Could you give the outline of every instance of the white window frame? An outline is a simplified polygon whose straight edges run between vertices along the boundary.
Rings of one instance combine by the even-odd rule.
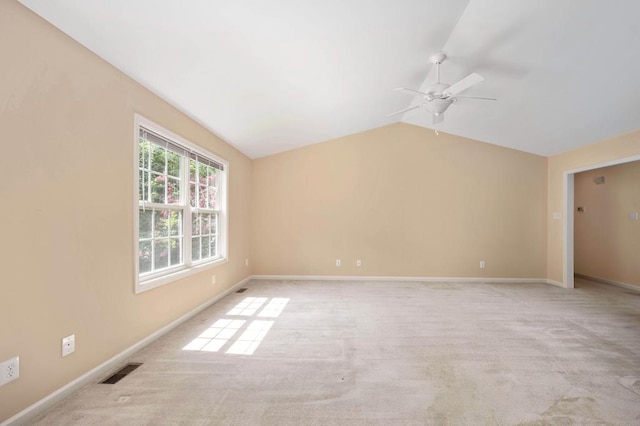
[[[136,294],[143,292],[205,270],[222,265],[228,261],[228,192],[229,162],[153,122],[138,114],[134,114],[134,139],[133,147],[134,169],[133,206],[134,230],[133,234],[134,246],[134,290]],[[219,185],[220,194],[218,200],[221,206],[218,217],[218,247],[219,255],[211,260],[207,259],[191,262],[191,216],[192,210],[188,198],[189,189],[188,168],[183,174],[183,185],[181,189],[185,202],[180,208],[183,212],[183,264],[169,267],[147,275],[141,278],[139,270],[139,147],[140,131],[141,127],[157,134],[184,148],[188,151],[222,164],[224,169],[221,175],[221,181]]]

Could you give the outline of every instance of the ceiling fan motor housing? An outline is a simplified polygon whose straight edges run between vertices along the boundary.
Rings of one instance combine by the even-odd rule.
[[[425,96],[426,103],[424,105],[425,109],[433,114],[439,114],[444,113],[451,104],[453,102],[453,98],[448,97],[443,94],[445,90],[451,86],[445,83],[437,83],[431,87],[426,91],[429,96]]]
[[[451,98],[445,99],[435,98],[425,103],[424,106],[425,109],[433,114],[439,114],[444,113],[454,100]]]

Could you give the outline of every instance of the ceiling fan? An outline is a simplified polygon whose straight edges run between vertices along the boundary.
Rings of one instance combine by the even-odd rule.
[[[430,62],[436,65],[437,78],[437,82],[433,85],[427,88],[425,92],[404,88],[398,88],[395,90],[414,96],[419,96],[423,97],[424,102],[387,115],[389,117],[407,112],[422,107],[433,115],[433,124],[438,124],[444,120],[444,113],[452,103],[461,98],[470,99],[491,100],[495,101],[495,98],[460,96],[456,96],[460,93],[481,82],[485,79],[477,73],[473,73],[452,85],[440,82],[440,66],[446,58],[446,54],[443,51],[430,56]]]

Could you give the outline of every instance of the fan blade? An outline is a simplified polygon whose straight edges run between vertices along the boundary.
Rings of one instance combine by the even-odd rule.
[[[440,113],[438,114],[433,114],[433,123],[434,125],[440,123],[444,121],[444,113]]]
[[[451,86],[445,90],[443,94],[450,97],[455,95],[463,91],[484,80],[484,78],[477,73],[473,73],[459,81]]]
[[[425,97],[429,96],[429,94],[411,89],[403,88],[397,88],[394,90],[407,94],[415,96],[421,96]]]
[[[409,107],[395,112],[387,115],[387,117],[391,117],[396,115],[410,111],[421,107],[421,105],[417,105],[415,106]]]
[[[497,101],[497,99],[495,98],[480,97],[466,96],[456,96],[457,99],[475,99],[484,100]]]

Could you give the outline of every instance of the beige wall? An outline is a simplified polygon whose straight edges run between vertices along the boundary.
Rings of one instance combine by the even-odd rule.
[[[565,172],[583,168],[596,167],[600,164],[619,160],[640,155],[640,131],[629,134],[612,138],[558,155],[548,158],[548,174],[549,196],[547,221],[548,219],[547,259],[547,278],[564,283],[563,272],[564,268],[563,245],[563,220],[553,219],[553,213],[558,212],[565,217],[563,181]]]
[[[575,207],[583,207],[582,214],[575,209],[574,234],[575,272],[583,275],[640,286],[640,221],[630,220],[629,213],[640,211],[640,161],[582,172],[575,175]],[[593,179],[601,176],[605,178],[605,184],[595,184]]]
[[[544,278],[546,270],[546,158],[441,133],[438,137],[431,130],[399,123],[339,139],[255,160],[253,171],[253,203],[252,254],[255,274],[401,276],[428,277],[511,277]],[[479,269],[479,260],[486,260],[486,270]],[[335,267],[335,258],[342,259],[343,267]],[[356,259],[362,259],[363,267],[355,268]]]
[[[243,261],[250,255],[251,160],[216,137],[13,0],[0,2],[0,142],[2,147],[0,189],[0,223],[2,228],[0,302],[0,361],[19,354],[21,379],[0,388],[0,422],[30,405],[250,275]],[[133,119],[136,112],[230,161],[230,262],[222,266],[135,296],[133,289]],[[63,359],[60,354],[62,336],[76,333],[76,353]],[[211,286],[211,273],[217,274],[217,286]]]

